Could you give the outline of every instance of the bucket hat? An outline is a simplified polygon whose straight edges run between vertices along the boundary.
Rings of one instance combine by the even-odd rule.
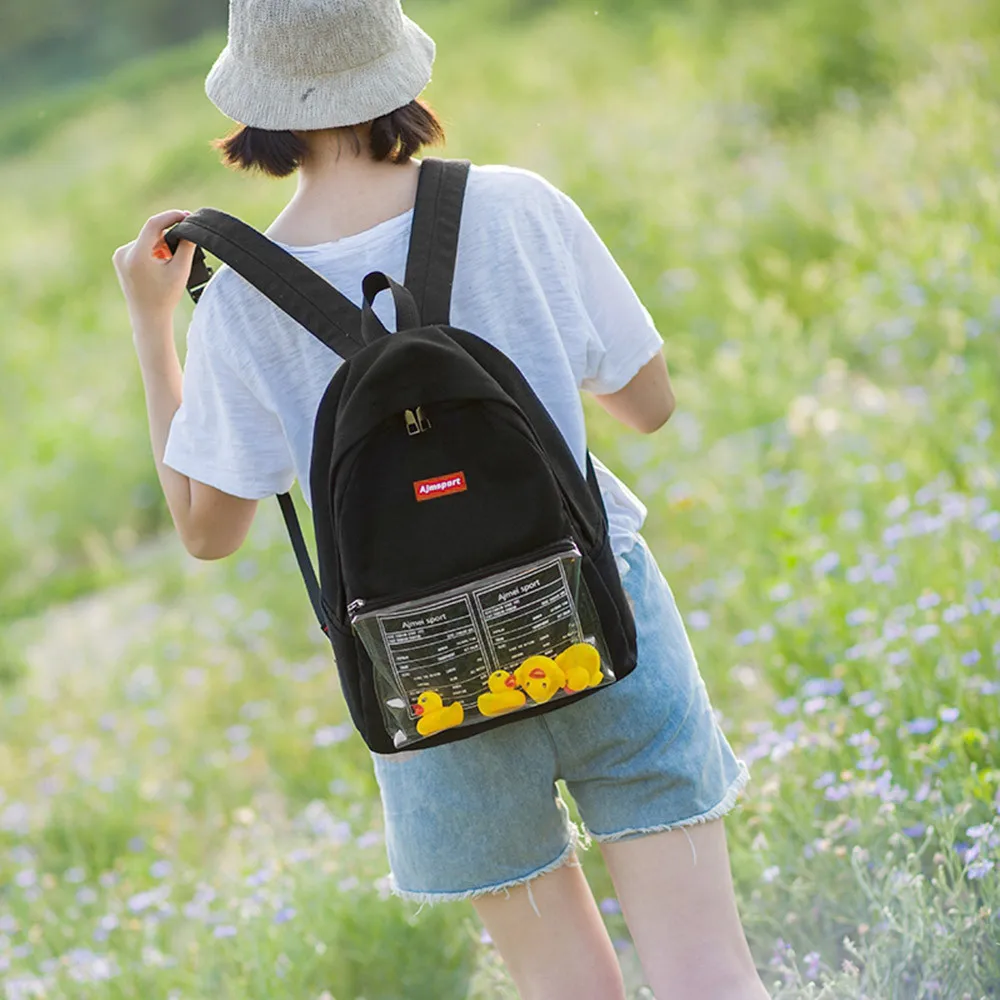
[[[414,100],[429,82],[435,53],[434,41],[403,13],[399,0],[230,0],[228,42],[209,73],[204,87],[210,100],[228,117],[244,125],[271,130],[311,130],[359,124],[398,109]]]

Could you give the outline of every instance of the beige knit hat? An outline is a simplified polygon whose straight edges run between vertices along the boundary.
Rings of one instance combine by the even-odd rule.
[[[434,41],[401,11],[400,0],[230,0],[228,43],[208,75],[205,90],[211,101],[227,116],[244,125],[273,130],[311,130],[362,123],[405,106],[418,96],[430,80],[435,51]]]

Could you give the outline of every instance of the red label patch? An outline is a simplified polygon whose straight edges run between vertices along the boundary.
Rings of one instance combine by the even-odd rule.
[[[417,481],[413,484],[417,501],[423,501],[454,493],[467,491],[467,486],[464,472],[460,471],[451,474],[421,481]]]

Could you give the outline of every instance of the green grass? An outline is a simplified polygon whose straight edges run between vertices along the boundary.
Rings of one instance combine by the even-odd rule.
[[[999,18],[984,2],[619,4],[607,12],[582,3],[410,5],[440,44],[431,98],[449,123],[449,154],[536,168],[577,198],[622,263],[663,331],[680,406],[666,431],[642,439],[589,408],[592,448],[648,501],[647,533],[684,612],[714,706],[753,779],[727,826],[742,916],[763,977],[779,998],[1000,997],[1000,822],[1000,627],[1000,461],[997,339],[1000,335]],[[25,109],[0,122],[0,201],[8,235],[0,250],[2,477],[0,531],[0,973],[13,983],[43,980],[50,996],[496,997],[514,995],[466,907],[414,908],[386,898],[377,793],[362,743],[348,731],[329,653],[314,627],[276,511],[264,508],[244,550],[223,564],[195,564],[171,537],[149,454],[141,387],[109,255],[155,210],[211,204],[266,226],[291,188],[220,169],[207,143],[227,126],[201,95],[202,75],[220,41],[214,39],[130,69],[42,119]],[[585,861],[600,897],[612,892],[595,851]],[[614,937],[627,938],[620,916],[607,917]]]

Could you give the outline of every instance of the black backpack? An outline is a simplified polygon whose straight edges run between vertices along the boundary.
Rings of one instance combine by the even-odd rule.
[[[425,158],[421,167],[404,287],[378,271],[365,277],[360,310],[316,273],[252,228],[214,209],[201,209],[170,230],[168,244],[187,239],[211,251],[345,360],[331,380],[316,414],[310,480],[319,572],[318,584],[289,495],[278,497],[313,607],[332,645],[351,719],[372,751],[387,754],[454,741],[591,695],[630,674],[636,663],[635,626],[611,550],[605,509],[589,455],[585,477],[558,428],[515,364],[486,341],[447,324],[469,163]],[[397,334],[390,336],[371,309],[376,294],[389,289],[395,302]],[[211,275],[199,248],[188,286],[195,301]]]

